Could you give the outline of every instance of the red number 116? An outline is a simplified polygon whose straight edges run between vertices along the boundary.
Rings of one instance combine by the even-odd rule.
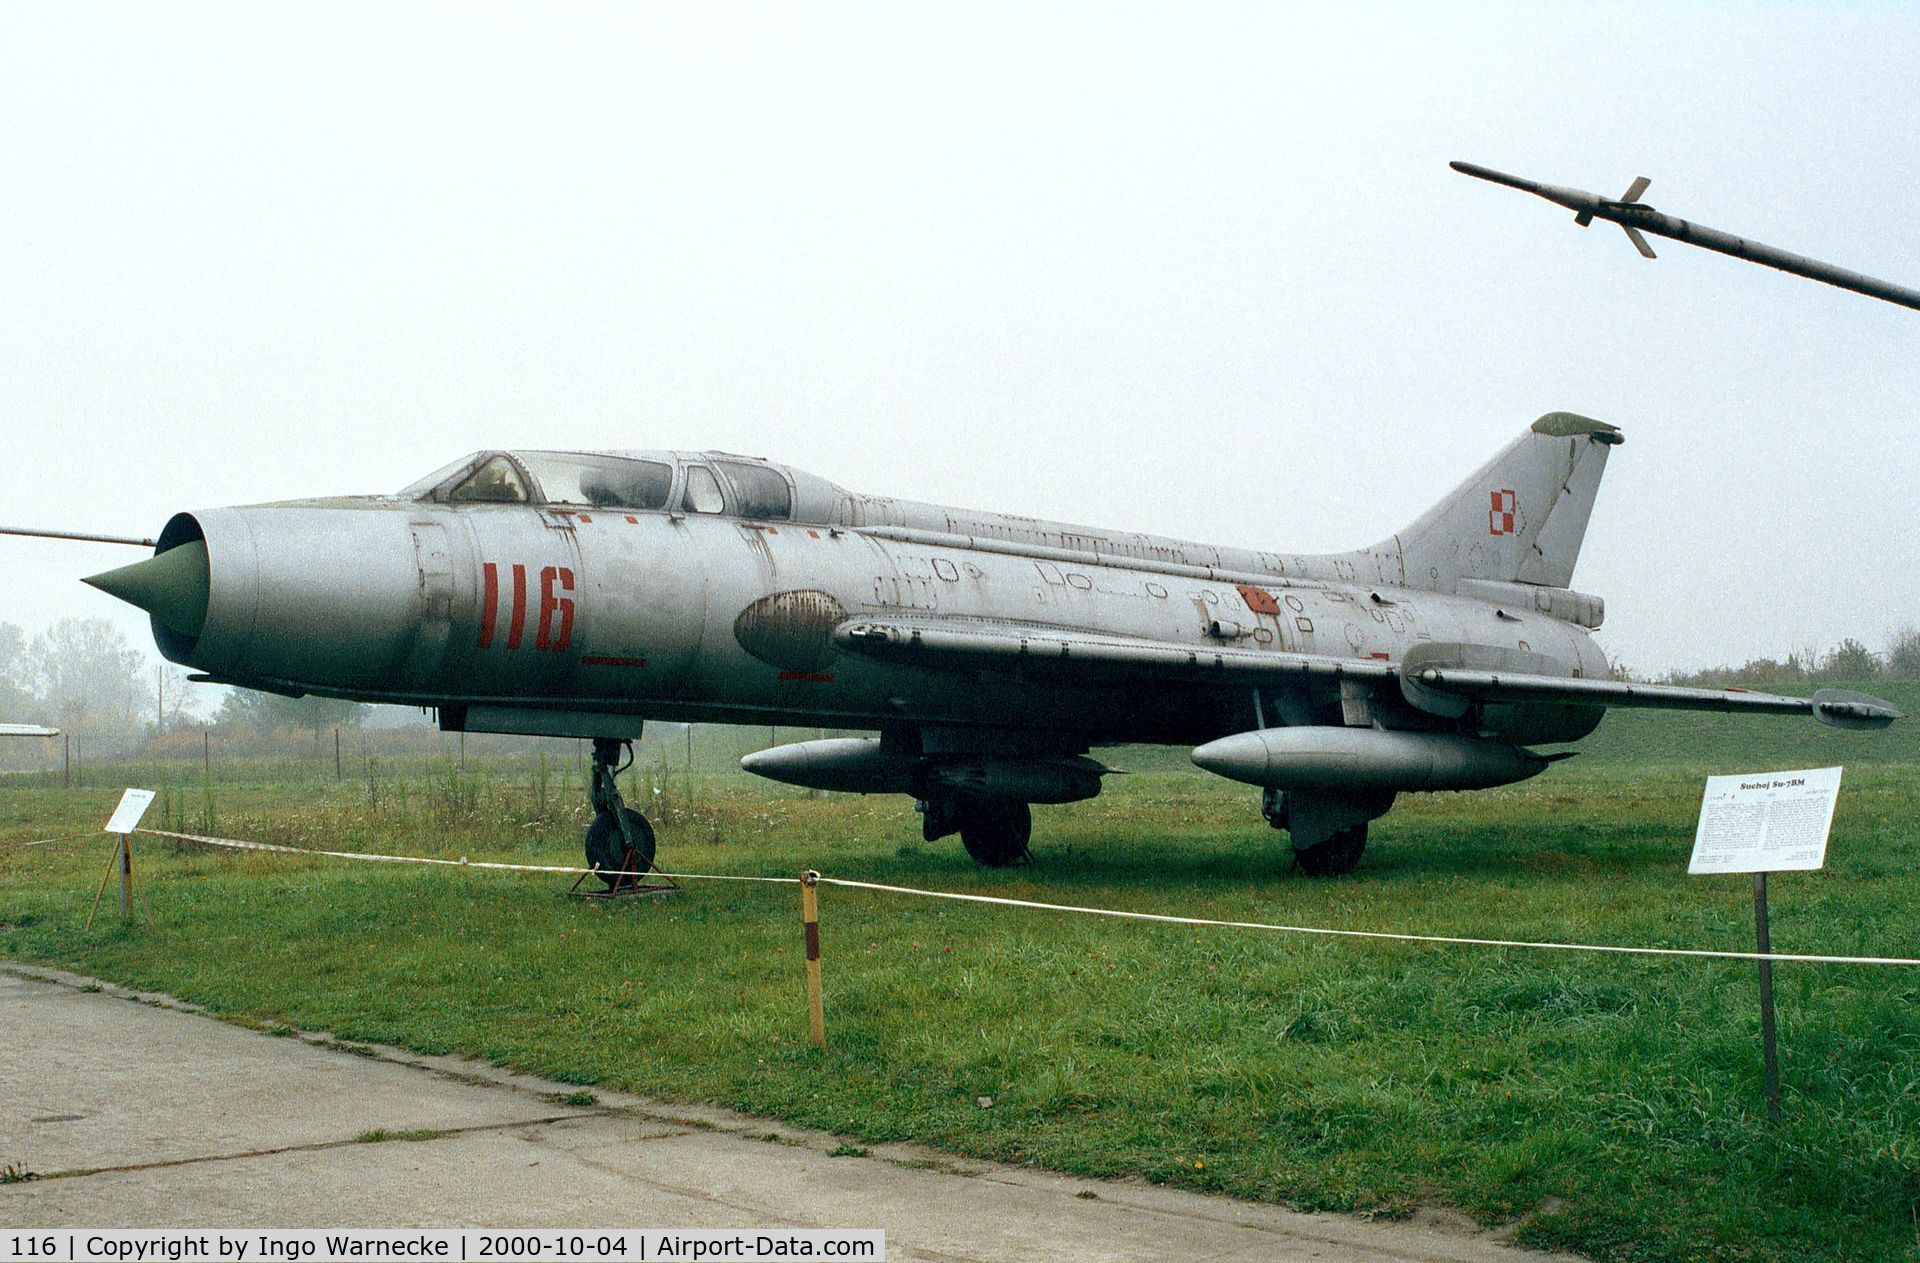
[[[567,649],[571,641],[574,619],[574,601],[563,594],[574,591],[574,575],[569,567],[546,566],[540,570],[540,592],[535,631],[534,648],[539,651],[561,652]],[[516,563],[511,566],[511,602],[505,649],[514,650],[522,647],[528,608],[527,566]],[[479,648],[490,648],[494,642],[500,602],[499,568],[494,562],[483,564],[483,605],[478,641]]]

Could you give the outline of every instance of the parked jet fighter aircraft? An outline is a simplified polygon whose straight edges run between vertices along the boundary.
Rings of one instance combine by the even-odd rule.
[[[1898,713],[1879,700],[1828,689],[1810,699],[1616,682],[1592,636],[1603,602],[1568,587],[1607,456],[1622,437],[1615,427],[1561,411],[1544,416],[1411,526],[1372,547],[1330,556],[1252,551],[852,493],[796,468],[718,453],[484,451],[393,494],[185,512],[166,523],[152,558],[87,581],[148,611],[162,654],[216,681],[258,689],[435,707],[444,729],[594,738],[596,819],[585,840],[589,859],[610,873],[654,854],[651,828],[618,800],[614,765],[645,719],[865,728],[878,736],[807,741],[747,756],[746,770],[801,786],[912,795],[928,841],[954,833],[981,864],[1006,864],[1027,855],[1032,805],[1094,797],[1107,770],[1088,751],[1122,741],[1190,745],[1201,768],[1263,788],[1265,818],[1287,831],[1308,873],[1345,873],[1360,859],[1369,825],[1404,791],[1483,788],[1533,777],[1558,756],[1531,749],[1585,737],[1612,705],[1800,713],[1846,728],[1885,725]]]

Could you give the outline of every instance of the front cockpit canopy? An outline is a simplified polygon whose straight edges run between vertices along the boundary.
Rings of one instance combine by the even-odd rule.
[[[731,514],[748,519],[787,521],[794,516],[794,489],[787,472],[779,467],[737,458],[661,459],[594,453],[531,451],[477,453],[444,468],[402,490],[401,497],[455,504],[531,504],[603,509],[666,510],[702,514]]]

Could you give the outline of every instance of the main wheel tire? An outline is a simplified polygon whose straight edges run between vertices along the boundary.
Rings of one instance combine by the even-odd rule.
[[[961,840],[968,854],[979,864],[990,867],[1009,866],[1030,858],[1031,810],[1026,802],[984,799],[966,806],[962,813],[960,829]]]
[[[1314,846],[1294,850],[1295,860],[1302,872],[1314,877],[1339,876],[1352,872],[1364,852],[1367,835],[1367,826],[1363,824],[1338,831],[1330,838]]]
[[[584,846],[588,863],[599,870],[598,875],[607,887],[616,888],[621,882],[635,880],[619,874],[643,873],[651,869],[656,850],[656,838],[650,823],[638,812],[623,806],[620,810],[625,819],[632,846],[631,862],[628,851],[629,841],[611,812],[598,812],[587,830]]]

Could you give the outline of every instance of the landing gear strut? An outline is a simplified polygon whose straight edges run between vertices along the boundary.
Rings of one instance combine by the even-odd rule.
[[[593,767],[589,798],[596,814],[583,839],[587,861],[611,892],[637,886],[640,876],[651,870],[656,849],[654,830],[643,815],[625,806],[617,786],[617,774],[632,764],[631,742],[608,738],[596,738],[593,742]]]

